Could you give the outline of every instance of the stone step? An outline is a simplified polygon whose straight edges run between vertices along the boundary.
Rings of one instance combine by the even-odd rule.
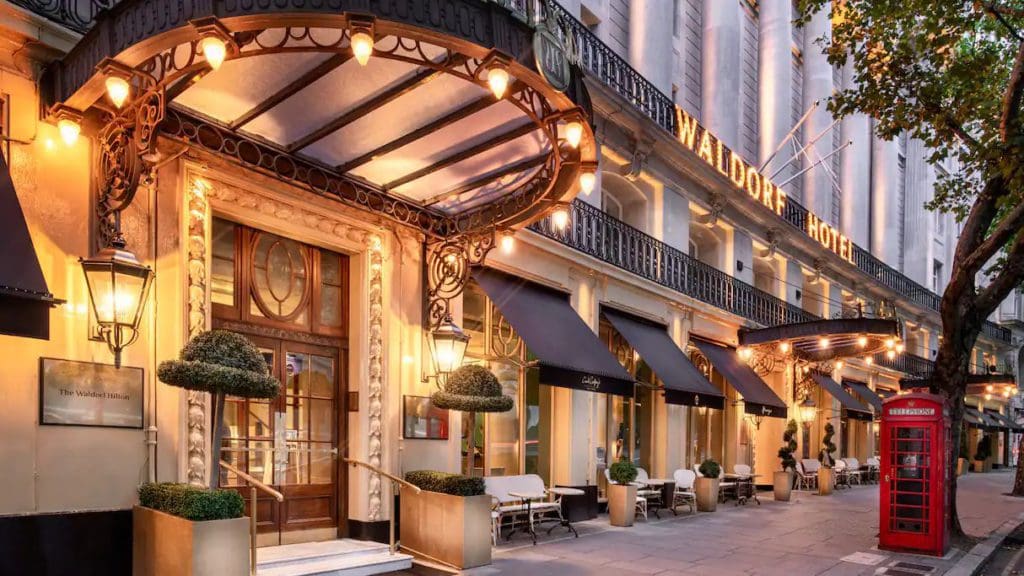
[[[390,555],[387,545],[381,543],[350,540],[335,540],[331,541],[296,544],[262,548],[257,551],[257,576],[367,576],[411,568],[411,557],[404,554]]]

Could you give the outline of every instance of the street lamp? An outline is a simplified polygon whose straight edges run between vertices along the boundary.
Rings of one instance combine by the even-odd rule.
[[[470,336],[464,333],[460,327],[453,322],[450,314],[444,317],[439,326],[430,332],[428,340],[436,376],[439,384],[443,383],[448,374],[461,366]]]
[[[153,275],[153,269],[140,263],[134,254],[126,249],[126,243],[122,235],[118,234],[109,245],[92,258],[80,259],[88,288],[92,310],[99,326],[99,334],[113,353],[116,367],[120,367],[122,350],[138,338],[138,330]]]

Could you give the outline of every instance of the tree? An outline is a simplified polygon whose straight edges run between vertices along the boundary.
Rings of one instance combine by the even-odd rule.
[[[833,467],[835,461],[832,455],[837,449],[836,445],[832,441],[835,433],[835,429],[831,422],[827,422],[824,427],[824,435],[822,439],[822,448],[819,453],[818,458],[823,467],[829,468]]]
[[[468,438],[467,445],[468,475],[472,475],[475,458],[476,412],[507,412],[513,408],[513,398],[502,394],[501,386],[494,374],[481,365],[464,365],[452,372],[448,377],[443,389],[434,393],[431,398],[433,405],[439,408],[466,412],[468,416]]]
[[[818,11],[829,10],[833,25],[830,39],[820,39],[833,66],[852,61],[853,85],[837,93],[828,106],[838,116],[862,112],[875,119],[875,134],[888,140],[904,133],[923,142],[931,152],[929,160],[934,163],[955,157],[957,168],[937,182],[929,208],[953,214],[962,226],[951,268],[951,276],[941,300],[942,337],[934,364],[932,386],[950,402],[954,437],[958,436],[962,425],[971,351],[986,319],[1024,278],[1024,154],[1024,130],[1022,126],[1022,100],[1024,85],[1024,1],[906,0],[799,0],[799,17],[805,21]],[[949,467],[948,533],[957,541],[965,538],[956,512],[956,469]]]
[[[211,420],[215,425],[211,458],[213,465],[209,481],[211,489],[219,486],[219,466],[224,426],[223,417],[226,396],[272,399],[278,395],[280,387],[279,381],[269,374],[266,362],[254,344],[242,335],[230,331],[214,330],[197,334],[183,347],[179,359],[162,362],[158,367],[158,377],[164,383],[189,390],[207,392],[212,395],[214,408]]]
[[[796,421],[791,418],[788,423],[783,436],[783,446],[780,447],[777,454],[781,462],[782,470],[787,471],[795,470],[797,464],[793,455],[799,446],[796,440],[798,429]]]

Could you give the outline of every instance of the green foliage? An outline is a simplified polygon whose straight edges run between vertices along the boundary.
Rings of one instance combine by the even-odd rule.
[[[458,496],[473,496],[485,494],[485,484],[483,478],[473,477],[430,470],[409,471],[405,475],[405,480],[424,490]]]
[[[500,383],[491,371],[481,365],[464,365],[452,372],[449,376],[443,390],[434,393],[431,398],[433,405],[439,408],[468,412],[507,412],[513,408],[513,400],[511,396],[503,395]]]
[[[240,334],[221,330],[214,330],[199,334],[190,340],[181,351],[180,359],[162,362],[158,368],[158,378],[167,384],[191,390],[249,398],[275,398],[279,391],[279,382],[269,374],[265,360],[253,343]]]
[[[795,470],[797,464],[793,455],[798,447],[796,436],[798,432],[798,427],[796,421],[791,418],[787,425],[783,438],[784,445],[778,449],[778,457],[780,458],[781,464],[783,470]]]
[[[244,513],[244,502],[242,497],[236,490],[218,489],[214,490],[192,486],[187,484],[169,483],[145,483],[138,490],[140,504],[145,507],[193,521],[202,521],[241,518]]]
[[[612,481],[617,484],[628,484],[634,481],[638,474],[637,468],[632,462],[627,459],[620,459],[612,464],[609,470],[609,476]]]
[[[987,435],[983,435],[978,444],[974,459],[980,461],[987,460],[992,454],[992,448],[991,437]]]
[[[705,459],[700,465],[698,469],[702,476],[710,478],[718,478],[721,473],[721,466],[714,459]]]
[[[823,467],[831,468],[834,463],[834,459],[832,455],[837,449],[836,445],[832,441],[835,431],[835,429],[831,422],[827,422],[824,428],[825,433],[822,439],[822,450],[819,452],[818,459],[821,463]]]

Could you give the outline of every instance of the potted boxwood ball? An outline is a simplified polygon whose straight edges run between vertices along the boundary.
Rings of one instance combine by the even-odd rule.
[[[794,481],[794,472],[797,464],[793,454],[798,448],[796,437],[798,430],[796,420],[789,420],[783,438],[784,445],[779,448],[778,455],[783,470],[774,472],[773,479],[774,500],[779,501],[789,501],[791,497],[791,492]]]
[[[974,458],[974,472],[987,472],[991,471],[991,463],[990,458],[992,454],[991,436],[987,435],[983,435],[979,441]]]
[[[822,450],[819,452],[818,459],[821,464],[818,473],[818,491],[819,495],[830,495],[833,491],[835,478],[833,454],[837,448],[832,441],[835,431],[834,426],[830,422],[825,424],[824,431],[825,433],[822,439]]]
[[[467,440],[468,475],[472,475],[475,461],[475,430],[476,412],[493,413],[510,411],[513,407],[513,398],[503,394],[500,383],[491,371],[481,365],[464,365],[453,371],[448,377],[443,389],[432,393],[431,403],[438,408],[467,412],[469,434]]]
[[[719,464],[713,459],[705,459],[698,468],[700,474],[695,481],[695,489],[697,510],[703,512],[712,512],[716,510],[719,496],[719,488],[721,468]]]
[[[637,486],[632,482],[636,479],[638,472],[636,466],[626,458],[613,463],[609,469],[609,477],[611,481],[608,487],[608,507],[610,524],[614,526],[628,527],[633,525],[636,513]]]

